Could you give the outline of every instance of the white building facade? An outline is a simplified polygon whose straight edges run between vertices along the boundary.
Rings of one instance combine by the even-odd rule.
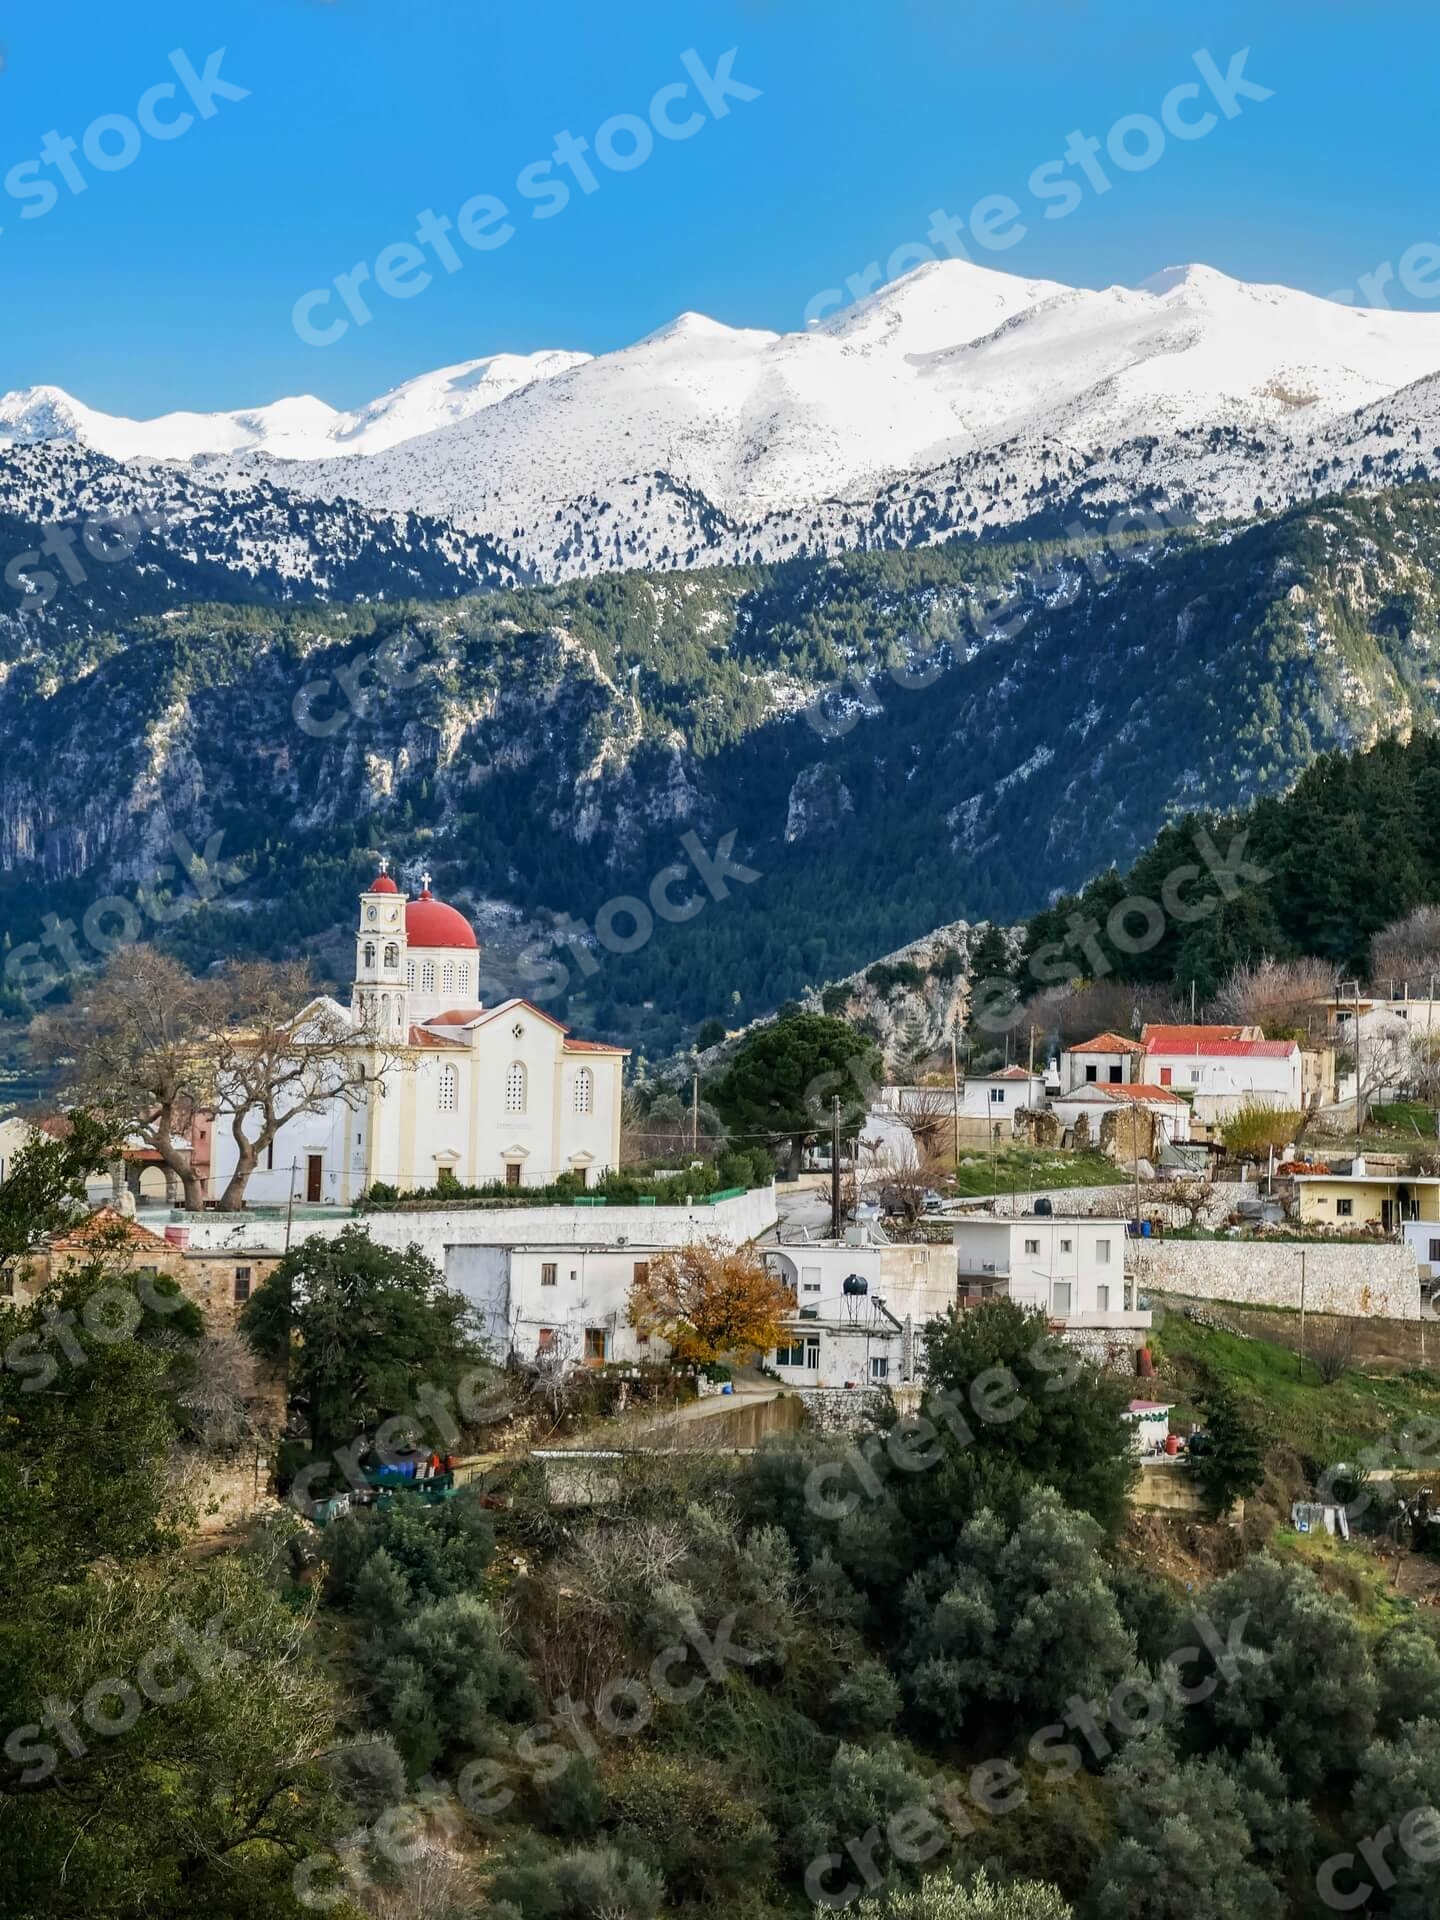
[[[515,1187],[544,1186],[566,1172],[590,1184],[619,1160],[624,1049],[578,1039],[549,1014],[519,998],[488,1008],[478,1004],[479,944],[461,913],[431,896],[427,876],[420,896],[410,901],[383,870],[361,898],[356,940],[356,973],[348,1015],[330,1003],[330,1012],[349,1018],[356,1040],[346,1068],[364,1068],[364,1083],[285,1123],[248,1183],[247,1200],[254,1205],[348,1205],[377,1181],[402,1190],[433,1189],[447,1174],[464,1186],[496,1182]],[[238,1158],[228,1113],[214,1116],[211,1197],[222,1192]]]
[[[1126,1222],[1042,1213],[1012,1217],[971,1214],[957,1219],[953,1235],[961,1303],[974,1303],[987,1298],[1006,1297],[1025,1309],[1043,1311],[1051,1321],[1066,1328],[1145,1332],[1152,1324],[1149,1310],[1137,1310],[1127,1292],[1125,1269]]]

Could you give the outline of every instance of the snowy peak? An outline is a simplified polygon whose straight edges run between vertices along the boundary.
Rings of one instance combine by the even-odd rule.
[[[1275,285],[1241,283],[1203,263],[1167,266],[1136,287],[1080,288],[950,258],[933,262],[788,333],[732,326],[691,310],[614,353],[496,354],[418,376],[348,413],[307,395],[234,412],[133,421],[97,413],[53,387],[0,397],[0,446],[59,439],[124,460],[197,464],[212,487],[247,486],[265,472],[292,491],[390,513],[416,511],[506,545],[544,578],[621,566],[685,567],[765,553],[903,542],[1003,527],[1080,499],[1086,509],[1171,497],[1187,512],[1226,512],[1308,496],[1396,471],[1386,408],[1406,419],[1409,472],[1440,440],[1440,315],[1355,308]]]
[[[177,412],[141,422],[92,410],[55,387],[39,386],[0,395],[0,448],[54,440],[77,444],[119,460],[179,461],[251,454],[301,461],[374,454],[400,442],[465,420],[532,384],[564,373],[588,360],[589,355],[548,350],[529,355],[497,354],[411,379],[352,412],[340,412],[313,396],[290,397],[263,406],[211,414]]]

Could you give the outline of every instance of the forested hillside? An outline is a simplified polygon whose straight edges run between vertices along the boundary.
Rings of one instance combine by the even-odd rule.
[[[1168,826],[1125,874],[1112,868],[1074,896],[1067,896],[1029,921],[1015,968],[1017,983],[1032,985],[1030,961],[1045,944],[1064,940],[1073,914],[1100,926],[1097,938],[1118,980],[1167,985],[1207,998],[1232,968],[1267,958],[1318,955],[1346,973],[1367,976],[1371,937],[1417,908],[1440,900],[1440,739],[1431,731],[1402,742],[1387,739],[1368,752],[1324,755],[1284,797],[1266,798],[1226,818],[1185,818]],[[1243,838],[1244,881],[1228,900],[1214,887],[1215,911],[1187,925],[1172,917],[1159,940],[1142,953],[1123,951],[1102,931],[1113,906],[1130,895],[1161,901],[1168,876],[1196,860],[1196,828],[1204,829],[1222,854]]]
[[[145,882],[177,828],[199,849],[215,831],[244,878],[171,935],[195,963],[238,948],[276,953],[345,929],[378,849],[485,917],[486,903],[520,910],[519,944],[560,915],[586,922],[619,895],[641,899],[693,829],[708,850],[733,831],[733,856],[760,876],[626,953],[600,951],[568,1009],[608,1033],[671,1038],[709,1014],[755,1013],[957,918],[1018,917],[1112,864],[1127,866],[1167,822],[1195,806],[1228,810],[1286,791],[1318,755],[1426,727],[1437,718],[1438,490],[1425,486],[1303,509],[1212,534],[1067,544],[975,544],[673,576],[619,575],[547,589],[512,588],[439,604],[383,602],[348,608],[176,604],[138,617],[61,628],[60,605],[6,623],[0,707],[0,924],[13,943],[33,938],[46,913],[79,914],[98,896]]]

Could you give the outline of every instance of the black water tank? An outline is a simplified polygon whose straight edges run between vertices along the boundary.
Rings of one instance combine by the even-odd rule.
[[[1053,1214],[1053,1205],[1049,1197],[1041,1196],[1036,1199],[1033,1210],[1035,1214],[1049,1216]]]
[[[868,1296],[868,1281],[864,1277],[857,1274],[851,1274],[843,1281],[843,1291],[845,1295],[856,1296]]]

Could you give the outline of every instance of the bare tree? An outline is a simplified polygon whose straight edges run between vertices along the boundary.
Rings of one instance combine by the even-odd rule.
[[[1165,1200],[1183,1211],[1186,1225],[1193,1229],[1202,1226],[1215,1200],[1216,1182],[1207,1172],[1165,1183],[1164,1192]]]
[[[117,950],[85,999],[63,1010],[38,1017],[31,1029],[36,1054],[60,1066],[62,1087],[79,1102],[105,1115],[127,1139],[147,1147],[181,1186],[187,1209],[200,1210],[204,1204],[203,1180],[195,1166],[190,1135],[195,1114],[212,1106],[215,1090],[212,1060],[204,1045],[209,1003],[206,988],[173,960],[151,948],[140,946]]]
[[[900,1108],[900,1115],[912,1133],[924,1157],[934,1157],[953,1140],[955,1103],[953,1086],[928,1085],[906,1089]]]
[[[242,1209],[249,1178],[284,1126],[302,1114],[318,1113],[337,1100],[353,1108],[363,1104],[376,1077],[383,1079],[407,1063],[402,1051],[367,1033],[359,1033],[343,1010],[332,1003],[311,998],[311,976],[306,962],[232,964],[213,984],[208,997],[206,1045],[211,1061],[217,1113],[227,1119],[237,1155],[235,1168],[217,1204],[223,1212]]]
[[[1431,977],[1440,974],[1440,905],[1425,905],[1385,927],[1371,940],[1371,977],[1373,982],[1403,986],[1428,994]]]
[[[1338,1316],[1317,1323],[1313,1336],[1307,1344],[1307,1356],[1315,1366],[1324,1385],[1331,1385],[1338,1381],[1351,1365],[1355,1356],[1356,1340],[1354,1321]]]
[[[1229,974],[1217,992],[1214,1011],[1232,1022],[1263,1027],[1267,1033],[1283,1028],[1308,1034],[1322,1016],[1321,1004],[1333,996],[1337,978],[1336,970],[1323,959],[1304,957],[1283,962],[1263,957],[1259,962],[1239,965]]]

